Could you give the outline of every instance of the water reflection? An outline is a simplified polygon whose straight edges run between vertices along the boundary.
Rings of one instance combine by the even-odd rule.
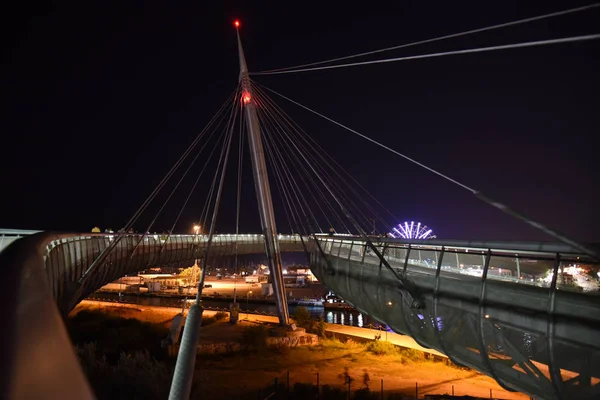
[[[326,310],[322,307],[306,307],[314,319],[323,319],[326,323],[331,323],[362,327],[373,327],[385,326],[357,311],[339,310]],[[186,299],[174,298],[164,298],[140,296],[128,294],[121,295],[121,302],[142,305],[176,307],[181,307]],[[244,301],[240,301],[240,306],[243,313],[247,310],[254,312],[267,313],[276,315],[276,305],[268,304],[247,303]],[[89,299],[113,301],[118,301],[120,296],[116,293],[93,294]],[[205,307],[225,309],[229,307],[229,302],[225,301],[206,300],[202,302]],[[291,315],[295,314],[296,306],[290,306],[289,309]],[[194,300],[191,296],[187,301],[190,302]]]

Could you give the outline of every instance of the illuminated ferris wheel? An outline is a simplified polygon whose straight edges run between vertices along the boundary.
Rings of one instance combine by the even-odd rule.
[[[425,225],[418,222],[411,221],[411,222],[406,221],[401,223],[394,227],[392,232],[390,232],[390,235],[395,238],[414,239],[432,239],[436,238],[432,230]]]

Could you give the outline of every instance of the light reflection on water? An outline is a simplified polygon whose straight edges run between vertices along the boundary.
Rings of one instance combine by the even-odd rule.
[[[357,311],[339,310],[326,310],[322,307],[306,307],[313,318],[320,318],[329,323],[339,324],[362,327],[367,327],[372,326],[379,327],[381,324],[367,316]],[[126,294],[120,300],[124,302],[141,305],[156,306],[182,307],[184,299],[176,298],[168,298],[148,297]],[[239,302],[242,313],[246,310],[254,311],[276,315],[276,305],[268,304],[249,303],[241,299]],[[229,308],[229,302],[216,300],[204,300],[203,305],[207,307],[218,308]],[[106,293],[94,294],[91,298],[98,300],[111,300],[115,301],[119,299],[118,294]],[[289,306],[289,312],[293,315],[297,306]],[[189,297],[188,301],[192,301],[193,297]]]

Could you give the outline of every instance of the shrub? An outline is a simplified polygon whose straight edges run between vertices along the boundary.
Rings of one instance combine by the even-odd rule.
[[[146,351],[140,351],[132,353],[122,353],[116,365],[110,365],[103,356],[98,355],[95,343],[87,343],[76,348],[79,359],[97,398],[101,400],[106,399],[163,399],[167,397],[169,391],[171,375],[170,371],[164,364],[157,361]]]
[[[325,339],[321,341],[321,345],[326,349],[345,349],[347,348],[346,344],[334,338],[330,339]]]
[[[412,361],[419,361],[424,359],[424,353],[418,350],[414,349],[407,348],[399,349],[399,353],[405,358]]]
[[[327,324],[325,321],[321,320],[319,320],[316,325],[316,333],[319,337],[323,338],[327,336],[326,335]]]
[[[96,343],[96,353],[101,351],[109,363],[114,364],[119,360],[121,353],[148,350],[151,355],[159,359],[164,356],[161,347],[161,340],[167,336],[169,329],[161,324],[154,324],[130,318],[129,319],[108,315],[100,311],[90,311],[84,310],[68,320],[68,329],[73,343],[80,346],[92,342]]]
[[[367,347],[367,351],[377,355],[389,355],[398,354],[398,349],[392,343],[385,341],[378,340],[374,341],[368,343]]]
[[[226,312],[220,311],[214,315],[214,319],[215,317],[216,321],[218,321],[226,318],[228,314]]]
[[[263,325],[255,325],[247,327],[243,332],[242,337],[242,343],[248,347],[257,350],[264,349],[267,345],[268,331],[267,327]]]
[[[295,319],[297,325],[302,327],[306,327],[310,324],[311,317],[310,312],[304,307],[300,306],[296,308],[296,310],[294,314],[294,321]]]

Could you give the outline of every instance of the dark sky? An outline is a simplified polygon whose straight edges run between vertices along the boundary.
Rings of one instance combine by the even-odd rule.
[[[2,177],[0,228],[88,231],[95,225],[117,229],[125,223],[238,84],[238,64],[233,19],[240,18],[247,61],[252,71],[285,67],[382,48],[588,4],[582,1],[458,1],[431,1],[357,2],[356,9],[343,2],[136,2],[78,2],[30,6],[16,14],[4,14],[4,26],[11,27],[3,53],[2,93],[5,98],[2,116],[0,154]],[[595,41],[284,75],[258,76],[254,79],[467,184],[564,233],[582,241],[600,241],[600,169],[598,161],[600,41]],[[440,238],[544,240],[548,238],[475,199],[473,195],[282,100],[275,100],[400,220],[418,220],[432,227]],[[382,58],[598,33],[600,8],[590,11],[446,41],[384,53]],[[241,231],[260,231],[250,174],[246,173]],[[232,233],[235,225],[235,175],[229,176],[218,231]],[[196,192],[177,229],[188,230],[203,208],[206,185]],[[156,230],[168,229],[186,195],[178,192],[166,211],[157,221]],[[148,214],[141,219],[145,224],[153,217]]]

